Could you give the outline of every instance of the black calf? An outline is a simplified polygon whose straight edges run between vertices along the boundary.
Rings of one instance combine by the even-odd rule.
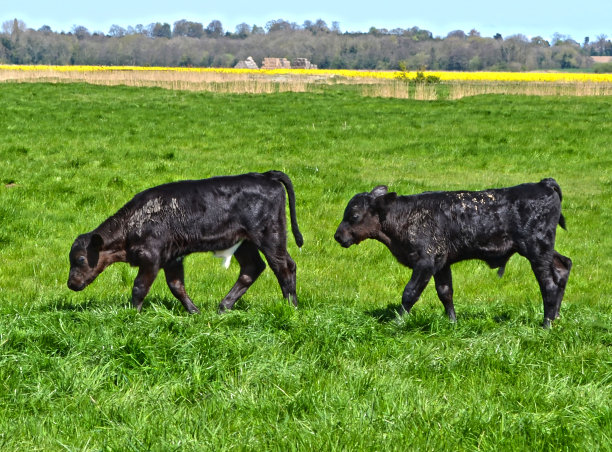
[[[400,196],[388,192],[386,186],[378,186],[369,193],[356,194],[349,202],[334,238],[345,248],[369,238],[377,240],[386,245],[399,262],[413,269],[412,277],[404,289],[402,300],[403,311],[409,312],[433,275],[437,293],[450,319],[455,321],[451,268],[452,263],[468,259],[482,259],[493,268],[498,268],[501,277],[508,259],[516,252],[529,260],[541,290],[544,306],[544,327],[549,327],[552,321],[558,317],[561,303],[573,261],[554,250],[557,223],[565,229],[565,221],[561,211],[561,189],[554,179],[544,179],[538,183],[524,184],[513,187],[473,192],[466,191],[450,192],[430,192],[409,196]]]
[[[287,175],[276,170],[261,174],[257,173],[178,182],[157,186],[141,192],[93,231],[77,237],[70,252],[70,272],[67,287],[76,291],[84,289],[109,265],[115,262],[127,262],[139,268],[132,292],[132,305],[139,310],[160,269],[164,270],[167,283],[172,293],[190,313],[200,312],[186,293],[184,282],[183,257],[193,252],[214,251],[218,255],[225,258],[227,267],[233,253],[240,265],[240,274],[235,284],[219,305],[220,312],[230,309],[266,268],[259,251],[263,253],[278,280],[284,297],[297,306],[296,283],[296,266],[286,249],[285,189],[288,196],[292,231],[298,247],[303,245],[303,239],[297,224],[293,186]]]

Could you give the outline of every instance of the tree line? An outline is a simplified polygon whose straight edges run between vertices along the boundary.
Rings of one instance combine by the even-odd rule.
[[[330,26],[323,20],[307,21],[300,25],[281,19],[270,21],[263,27],[243,23],[236,26],[233,32],[225,30],[221,22],[213,19],[208,25],[181,19],[172,25],[159,22],[150,24],[124,27],[113,25],[107,33],[93,32],[82,26],[74,26],[70,32],[56,32],[46,25],[37,30],[27,27],[23,21],[15,19],[3,23],[0,35],[0,62],[6,64],[107,65],[218,67],[231,67],[251,55],[259,65],[264,57],[307,58],[321,69],[351,69],[394,70],[404,67],[409,70],[449,70],[453,71],[506,70],[512,71],[587,68],[593,63],[589,56],[612,56],[612,42],[603,34],[592,40],[586,36],[581,44],[567,36],[556,34],[550,42],[542,37],[528,38],[522,35],[484,37],[476,30],[466,32],[459,30],[452,31],[445,37],[434,37],[431,32],[418,28],[386,30],[373,27],[366,32],[342,32],[337,21]]]

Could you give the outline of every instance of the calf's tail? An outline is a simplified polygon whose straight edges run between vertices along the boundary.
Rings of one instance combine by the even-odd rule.
[[[295,200],[295,196],[292,183],[289,177],[284,173],[280,171],[269,171],[264,174],[272,179],[280,181],[285,187],[288,196],[291,226],[293,235],[297,245],[301,248],[303,244],[303,237],[298,226],[296,217]]]
[[[560,187],[556,180],[552,178],[548,178],[540,181],[540,183],[552,189],[558,194],[560,203],[561,203],[562,199],[562,192]],[[558,223],[563,229],[567,229],[566,226],[565,219],[562,213],[560,213],[559,223]]]

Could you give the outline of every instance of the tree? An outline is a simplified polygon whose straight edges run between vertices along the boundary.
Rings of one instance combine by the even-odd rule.
[[[141,24],[137,24],[134,29],[134,34],[147,35],[148,35],[146,28]]]
[[[175,37],[181,36],[184,37],[201,38],[204,34],[204,26],[200,23],[188,21],[183,19],[178,21],[174,23],[174,27],[172,32],[172,36]]]
[[[251,30],[251,34],[256,35],[261,35],[265,34],[265,32],[264,28],[256,25],[253,25],[252,29]]]
[[[307,21],[309,23],[307,27],[306,26],[307,23],[305,21],[304,28],[310,31],[314,34],[321,33],[326,33],[330,32],[330,30],[327,25],[326,22],[321,19],[319,19],[314,23]]]
[[[268,33],[273,33],[281,31],[290,31],[297,28],[297,24],[292,24],[282,19],[274,20],[266,22],[266,28],[268,31]]]
[[[248,24],[244,23],[242,23],[237,26],[236,25],[235,34],[237,35],[241,38],[245,38],[251,34],[251,28]]]
[[[22,21],[15,18],[14,20],[8,21],[3,22],[2,26],[2,30],[4,34],[11,35],[11,39],[16,39],[20,33],[26,31],[26,24]]]
[[[604,34],[602,34],[597,36],[597,41],[593,44],[594,52],[595,50],[595,55],[603,56],[607,53],[605,53],[607,40],[607,36]]]
[[[466,35],[464,31],[460,30],[456,30],[449,32],[446,38],[449,39],[459,39],[463,40],[466,39]]]
[[[205,30],[205,31],[208,36],[215,37],[219,37],[223,35],[223,30],[222,23],[218,20],[212,20],[208,25]]]
[[[118,25],[112,25],[109,30],[108,36],[109,34],[109,36],[117,38],[125,36],[127,34],[126,30]]]
[[[78,38],[76,39],[82,40],[87,38],[91,36],[90,32],[89,31],[86,27],[78,25],[74,25],[72,29],[72,33]]]
[[[171,29],[169,23],[160,23],[158,22],[149,26],[151,31],[150,32],[151,37],[156,38],[166,38],[171,39]]]
[[[542,47],[548,47],[550,46],[549,42],[540,36],[536,36],[531,39],[531,43],[533,46]]]

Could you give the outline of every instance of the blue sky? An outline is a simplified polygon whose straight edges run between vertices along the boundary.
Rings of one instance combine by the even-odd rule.
[[[264,1],[242,0],[217,1],[199,0],[116,0],[90,1],[62,0],[58,1],[40,0],[0,0],[0,22],[17,18],[24,21],[28,27],[37,29],[47,24],[55,31],[70,31],[74,25],[83,25],[91,32],[98,31],[107,33],[113,24],[125,27],[156,22],[167,22],[171,25],[180,18],[206,24],[219,19],[226,31],[234,31],[237,25],[244,22],[250,25],[256,24],[262,27],[270,20],[282,19],[302,25],[305,20],[323,19],[330,27],[333,21],[339,22],[341,31],[368,31],[371,26],[388,29],[417,27],[431,31],[436,36],[445,36],[451,31],[477,29],[483,36],[523,34],[529,37],[540,36],[549,39],[557,32],[582,43],[587,35],[593,40],[600,35],[612,36],[612,0],[569,1],[565,0],[549,1],[519,0],[504,1],[464,0],[416,0],[378,0],[363,2],[359,0],[311,0],[300,2],[284,0]]]

